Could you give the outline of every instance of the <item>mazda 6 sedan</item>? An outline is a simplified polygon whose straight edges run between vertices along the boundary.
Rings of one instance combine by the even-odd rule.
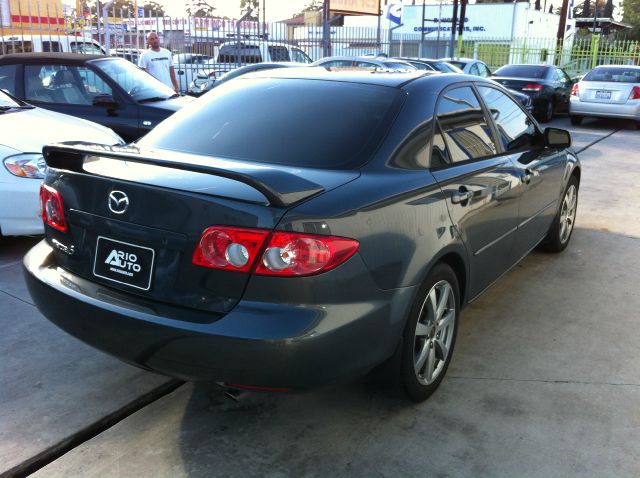
[[[453,352],[461,309],[537,246],[559,252],[569,244],[575,220],[581,168],[566,131],[550,128],[541,132],[532,117],[497,84],[478,77],[419,72],[332,71],[307,66],[254,73],[224,84],[175,114],[134,145],[120,146],[68,143],[46,146],[44,152],[49,169],[40,193],[47,237],[23,259],[30,293],[45,316],[66,331],[93,346],[137,366],[187,380],[211,380],[230,388],[282,392],[306,389],[380,370],[392,370],[411,400],[425,400],[442,382]]]

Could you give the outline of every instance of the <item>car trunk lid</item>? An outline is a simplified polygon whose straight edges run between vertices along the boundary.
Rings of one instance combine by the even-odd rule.
[[[626,103],[631,93],[634,84],[630,83],[599,82],[589,81],[584,81],[580,83],[579,93],[581,102],[615,104],[622,104]]]
[[[61,194],[69,227],[67,234],[47,227],[48,240],[55,246],[58,264],[71,272],[109,287],[150,298],[156,301],[220,313],[228,312],[242,296],[249,274],[193,265],[192,258],[204,230],[212,226],[227,226],[273,230],[288,208],[304,200],[356,178],[357,171],[292,170],[286,167],[274,167],[185,154],[154,151],[141,151],[134,147],[108,147],[75,143],[49,146],[43,150],[50,170],[46,182]]]

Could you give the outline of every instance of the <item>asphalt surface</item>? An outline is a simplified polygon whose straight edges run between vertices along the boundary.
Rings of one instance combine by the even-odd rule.
[[[559,255],[534,252],[463,312],[453,362],[439,390],[424,404],[410,404],[391,391],[369,387],[363,381],[299,395],[250,394],[236,405],[212,384],[183,384],[127,366],[81,343],[58,330],[38,313],[24,288],[19,259],[36,240],[28,238],[0,239],[0,353],[2,357],[0,391],[0,476],[17,476],[37,469],[35,477],[199,477],[226,476],[313,477],[317,476],[624,477],[640,477],[640,293],[640,192],[636,186],[640,181],[640,132],[629,130],[624,122],[590,121],[572,128],[567,119],[556,119],[552,125],[570,129],[584,165],[576,227],[569,249]]]

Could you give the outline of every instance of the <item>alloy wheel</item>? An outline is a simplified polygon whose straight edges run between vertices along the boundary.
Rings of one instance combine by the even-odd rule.
[[[417,380],[423,385],[428,385],[434,382],[443,371],[451,347],[456,317],[456,304],[453,290],[449,282],[443,280],[436,283],[427,294],[421,307],[414,338],[414,370]]]
[[[560,223],[559,238],[561,243],[565,243],[569,238],[573,229],[576,215],[577,197],[577,190],[575,185],[571,184],[567,190],[564,197],[560,214]]]

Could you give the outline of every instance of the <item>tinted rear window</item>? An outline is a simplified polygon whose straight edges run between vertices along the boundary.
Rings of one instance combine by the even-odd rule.
[[[636,69],[620,67],[621,68],[597,68],[589,72],[583,79],[583,81],[601,81],[621,83],[640,83],[640,69]]]
[[[495,73],[496,76],[514,77],[521,78],[531,78],[542,79],[546,77],[549,68],[544,66],[511,65],[507,65],[499,69]]]
[[[328,81],[266,78],[246,79],[241,78],[222,85],[195,102],[184,108],[156,127],[138,143],[142,146],[265,163],[327,169],[342,169],[355,168],[367,161],[383,134],[402,97],[397,89],[387,87]]]

